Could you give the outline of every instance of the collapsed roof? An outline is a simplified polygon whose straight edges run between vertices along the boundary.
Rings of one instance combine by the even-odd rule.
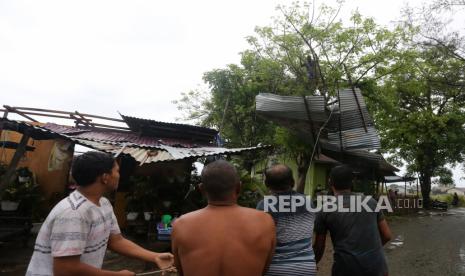
[[[282,96],[266,93],[259,94],[256,98],[256,110],[259,115],[279,125],[290,129],[310,140],[313,145],[316,140],[320,149],[328,156],[339,161],[359,166],[369,166],[377,168],[384,174],[391,174],[398,169],[386,162],[382,155],[376,152],[380,147],[380,140],[372,119],[369,114],[361,93],[359,89],[346,89],[339,92],[337,102],[331,109],[326,107],[324,96]]]
[[[128,128],[121,127],[103,128],[96,124],[90,122],[91,120],[83,116],[85,125],[78,124],[74,127],[52,123],[24,122],[0,118],[0,129],[10,130],[22,133],[26,133],[35,140],[42,140],[59,138],[69,140],[77,144],[117,155],[122,154],[130,156],[136,160],[140,165],[148,163],[172,161],[227,154],[235,154],[262,149],[268,146],[263,146],[240,148],[225,148],[217,146],[218,132],[212,129],[183,124],[167,123],[121,115]],[[83,114],[75,112],[72,116]]]

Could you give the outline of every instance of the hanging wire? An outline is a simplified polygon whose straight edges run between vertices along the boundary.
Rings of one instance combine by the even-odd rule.
[[[164,275],[164,272],[169,272],[173,269],[172,268],[169,268],[165,269],[157,270],[153,271],[140,273],[136,273],[136,276],[143,276],[152,275],[156,275],[161,274],[159,275]]]
[[[314,155],[316,151],[317,145],[318,147],[318,142],[322,131],[326,126],[330,120],[333,113],[335,109],[335,107],[334,106],[331,110],[330,114],[328,118],[325,122],[321,127],[317,135],[315,143],[313,148],[311,157],[310,162],[310,166],[308,167],[311,167],[313,162]]]

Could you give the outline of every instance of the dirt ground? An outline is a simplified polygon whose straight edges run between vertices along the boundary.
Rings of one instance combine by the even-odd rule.
[[[465,208],[458,208],[443,212],[421,212],[417,215],[398,217],[389,217],[388,219],[393,232],[394,238],[385,248],[390,274],[395,276],[438,275],[444,276],[453,275],[465,275]],[[32,250],[32,238],[29,247],[23,248],[14,243],[0,244],[0,275],[24,275]],[[128,269],[136,272],[151,271],[153,267],[140,261],[128,259],[108,252],[104,264],[104,268],[113,270]],[[332,259],[332,245],[328,242],[324,257],[318,266],[318,275],[330,275]],[[159,250],[165,245],[152,242],[145,242],[139,239],[139,243],[150,249]]]

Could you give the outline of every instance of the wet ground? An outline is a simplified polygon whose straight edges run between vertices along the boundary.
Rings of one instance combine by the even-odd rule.
[[[385,246],[386,254],[391,275],[397,276],[460,275],[465,275],[465,208],[458,208],[443,212],[421,212],[417,215],[398,217],[389,217],[388,219],[395,238]],[[31,254],[32,240],[30,245],[26,249],[14,243],[0,244],[0,275],[24,275]],[[154,268],[140,261],[128,259],[109,252],[106,257],[104,267],[112,270],[129,269],[137,272],[150,271]],[[332,245],[328,242],[324,257],[319,266],[319,275],[330,275],[332,259]],[[145,242],[145,246],[151,249],[160,250],[164,245],[152,242]]]

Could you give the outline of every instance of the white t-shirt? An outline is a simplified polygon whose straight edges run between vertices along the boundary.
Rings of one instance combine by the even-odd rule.
[[[80,261],[97,268],[101,268],[105,254],[110,234],[119,234],[120,230],[111,205],[108,199],[102,197],[99,202],[100,207],[90,201],[77,191],[73,191],[69,196],[58,203],[52,210],[43,224],[38,234],[34,248],[34,252],[28,267],[26,275],[53,275],[53,257],[75,256],[80,254]]]

